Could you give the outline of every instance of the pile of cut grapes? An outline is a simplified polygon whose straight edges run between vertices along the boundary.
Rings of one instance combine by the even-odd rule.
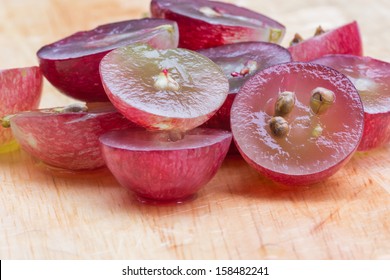
[[[203,0],[152,0],[150,4],[151,17],[106,24],[87,31],[81,31],[44,46],[37,51],[39,66],[0,70],[0,152],[7,152],[19,147],[48,166],[69,170],[85,171],[107,166],[120,184],[134,192],[140,201],[181,202],[191,197],[215,175],[228,154],[239,153],[247,163],[264,176],[280,184],[295,187],[323,181],[344,166],[356,151],[368,151],[387,144],[390,140],[390,63],[363,56],[360,32],[356,21],[326,31],[319,27],[312,38],[304,39],[296,34],[287,48],[280,45],[285,33],[285,27],[273,19],[248,9],[227,3]],[[81,102],[62,107],[38,109],[44,77],[59,91]]]

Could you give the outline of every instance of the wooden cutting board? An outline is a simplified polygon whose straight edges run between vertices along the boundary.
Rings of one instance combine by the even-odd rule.
[[[260,176],[239,157],[228,157],[216,177],[200,191],[195,200],[176,206],[152,206],[138,203],[131,194],[121,187],[106,169],[88,173],[71,174],[48,171],[23,151],[0,155],[0,259],[390,259],[390,145],[368,153],[357,153],[344,168],[325,182],[314,186],[295,190],[283,189]],[[48,0],[24,1],[2,0],[0,4],[0,68],[8,68],[38,64],[35,53],[41,46],[80,30],[89,29],[103,23],[141,17],[148,12],[148,1],[108,0],[77,1],[73,0]],[[389,25],[390,1],[371,1],[369,10],[365,0],[357,0],[351,5],[346,1],[324,1],[302,0],[289,3],[283,0],[263,1],[238,1],[230,1],[265,14],[285,24],[288,30],[283,45],[286,45],[296,31],[307,37],[320,24],[325,28],[331,28],[358,19],[363,39],[365,54],[390,62],[390,46]],[[41,108],[69,104],[72,100],[60,94],[46,82]]]

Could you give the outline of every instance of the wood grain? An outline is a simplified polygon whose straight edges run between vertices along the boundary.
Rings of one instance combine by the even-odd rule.
[[[176,206],[153,206],[137,203],[131,194],[121,187],[106,168],[89,173],[71,174],[48,170],[21,150],[6,154],[0,154],[0,259],[390,259],[390,145],[368,153],[357,153],[344,168],[325,182],[310,187],[293,190],[283,189],[260,176],[239,157],[228,157],[214,179],[201,190],[195,200]],[[42,46],[77,31],[92,28],[102,23],[140,17],[148,12],[148,1],[103,1],[48,0],[26,1],[0,0],[0,56],[1,68],[7,68],[37,64],[35,53]],[[390,2],[386,0],[371,1],[368,10],[366,1],[336,1],[330,0],[272,1],[231,1],[232,2],[268,15],[285,24],[288,31],[283,43],[285,46],[296,31],[308,37],[318,24],[330,28],[357,19],[361,29],[366,55],[390,62],[390,39],[388,35]],[[46,83],[41,107],[57,106],[73,102]]]

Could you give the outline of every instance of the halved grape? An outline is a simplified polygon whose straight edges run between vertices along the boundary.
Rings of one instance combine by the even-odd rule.
[[[178,32],[176,23],[172,21],[159,19],[146,19],[130,20],[102,25],[88,31],[81,31],[41,48],[37,53],[42,71],[46,78],[58,89],[63,93],[73,98],[88,102],[108,101],[107,97],[101,83],[99,72],[99,64],[104,55],[115,48],[138,42],[142,42],[147,43],[156,48],[170,48],[177,47],[178,41]]]
[[[297,43],[290,46],[288,49],[291,53],[292,57],[294,61],[310,61],[328,54],[351,54],[361,56],[363,53],[362,42],[357,21],[352,22],[325,32],[303,41]]]
[[[214,1],[208,1],[204,0],[198,1],[158,0],[151,0],[151,14],[155,17],[164,18],[176,21],[179,27],[179,47],[195,50],[203,48],[208,48],[230,43],[250,41],[263,41],[276,43],[280,43],[285,33],[285,27],[281,24],[270,18],[245,8],[237,6],[233,4]]]
[[[88,107],[71,105],[67,107],[44,109],[19,113],[10,118],[10,123],[13,134],[20,145],[26,152],[48,165],[59,168],[73,170],[80,170],[95,169],[104,166],[104,161],[100,151],[98,138],[106,132],[117,129],[123,129],[136,126],[125,118],[113,108],[112,104],[108,102],[100,104],[88,104]]]
[[[256,73],[269,67],[276,64],[283,63],[291,61],[291,56],[288,50],[276,44],[263,42],[244,42],[240,43],[229,44],[212,48],[203,49],[196,51],[206,56],[216,63],[223,71],[229,82],[229,95],[221,108],[217,112],[205,125],[211,128],[219,128],[227,130],[230,130],[230,112],[233,101],[236,94],[245,82]]]
[[[235,142],[244,159],[252,166],[262,174],[275,181],[287,185],[304,185],[319,182],[332,175],[344,165],[354,153],[361,139],[364,119],[363,108],[358,92],[346,76],[328,67],[318,64],[293,62],[272,66],[258,73],[245,83],[237,95],[232,107],[231,118],[232,131]],[[281,99],[284,105],[290,104],[292,108],[284,115],[277,114]],[[291,98],[283,99],[285,96],[294,98],[291,104]]]
[[[195,52],[180,48],[163,50],[158,50],[144,44],[135,44],[116,49],[105,56],[102,60],[100,67],[101,77],[108,96],[115,107],[130,120],[151,130],[176,130],[184,132],[200,125],[209,119],[221,106],[225,100],[228,93],[228,80],[218,66],[206,57]]]
[[[232,137],[230,132],[218,130],[197,128],[188,132],[183,139],[172,142],[168,133],[159,131],[149,131],[138,129],[132,129],[110,132],[100,137],[102,152],[107,166],[121,185],[133,191],[141,201],[160,201],[181,202],[189,198],[210,181],[219,169],[228,150]]]
[[[18,68],[0,70],[0,119],[8,115],[14,114],[20,111],[36,109],[38,106],[41,98],[43,83],[43,77],[39,67],[35,66],[30,67]],[[14,150],[18,147],[14,139],[10,130],[3,128],[0,124],[0,153]]]
[[[313,62],[329,66],[346,75],[352,81],[359,93],[363,103],[364,111],[364,132],[358,150],[363,151],[382,146],[390,141],[390,63],[382,61],[369,57],[364,57],[352,55],[328,55],[313,61]]]

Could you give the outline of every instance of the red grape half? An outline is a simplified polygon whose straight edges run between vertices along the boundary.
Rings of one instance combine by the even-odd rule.
[[[155,17],[164,18],[176,21],[179,27],[179,47],[195,50],[203,48],[208,48],[230,43],[250,41],[263,41],[276,43],[280,43],[285,33],[285,27],[281,24],[270,18],[251,10],[228,3],[202,0],[198,1],[158,0],[151,0],[151,14]]]
[[[10,123],[13,134],[22,148],[31,155],[48,165],[53,167],[71,170],[89,170],[98,168],[104,166],[104,161],[100,151],[98,137],[109,131],[117,129],[123,129],[136,126],[125,118],[113,108],[112,104],[108,103],[95,105],[89,104],[90,108],[85,111],[83,107],[71,105],[63,108],[56,108],[44,109],[19,113],[10,118]]]
[[[272,66],[256,74],[246,82],[237,95],[232,107],[231,118],[232,131],[235,142],[244,159],[263,175],[277,182],[287,185],[305,185],[320,182],[333,174],[345,164],[353,154],[357,148],[362,136],[364,123],[363,105],[356,89],[346,76],[333,69],[319,64],[291,62]],[[286,98],[280,105],[281,97],[293,95],[293,99]],[[281,110],[281,105],[288,105],[289,110]]]
[[[101,76],[107,95],[116,108],[130,120],[150,130],[176,130],[184,132],[202,124],[210,118],[223,104],[228,93],[228,81],[221,69],[208,58],[195,52],[180,48],[161,50],[155,49],[145,44],[135,44],[124,47],[118,48],[105,56],[102,60],[100,67]]]
[[[350,79],[357,89],[363,102],[365,120],[363,137],[358,149],[360,151],[366,151],[384,145],[390,141],[390,63],[382,61],[369,57],[365,57],[350,55],[328,55],[313,61],[313,62],[329,66],[339,71],[344,74]]]
[[[363,54],[362,41],[357,21],[355,21],[333,29],[293,45],[287,49],[290,51],[294,61],[310,61],[328,54],[351,54],[360,56]]]
[[[187,132],[183,139],[171,142],[169,132],[159,131],[148,131],[140,129],[132,129],[110,132],[100,137],[102,152],[107,166],[116,178],[120,184],[134,192],[141,201],[180,202],[189,198],[210,181],[217,172],[227,153],[232,137],[230,132],[211,129],[197,128]]]

